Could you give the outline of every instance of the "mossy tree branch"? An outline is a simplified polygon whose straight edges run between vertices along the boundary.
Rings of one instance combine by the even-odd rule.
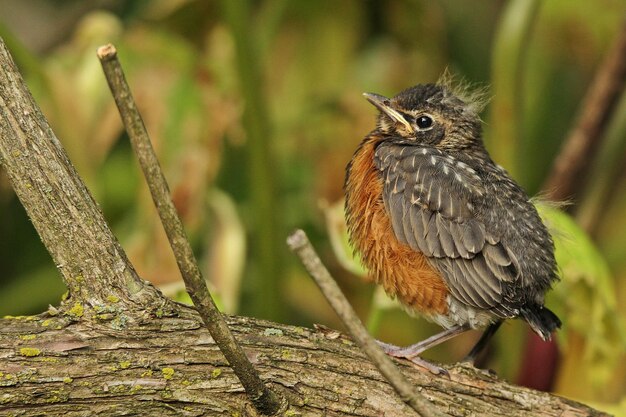
[[[77,320],[63,315],[51,316],[47,314],[24,318],[0,319],[0,415],[30,416],[61,415],[66,417],[130,415],[137,416],[256,416],[237,378],[194,311],[181,306],[176,317],[161,317],[119,330],[87,320]],[[357,345],[338,332],[327,329],[312,330],[253,319],[230,317],[227,322],[265,380],[272,380],[272,387],[289,399],[290,408],[281,415],[304,417],[413,416],[414,412],[396,393]],[[447,366],[450,378],[433,376],[404,363],[398,363],[402,373],[429,403],[444,415],[457,416],[468,415],[502,417],[560,417],[607,416],[581,404],[553,395],[511,385],[486,372],[462,365]]]
[[[169,304],[154,287],[146,284],[140,279],[105,221],[101,211],[70,162],[65,152],[27,88],[2,40],[0,39],[0,160],[11,184],[59,271],[69,291],[71,305],[82,314],[91,315],[111,304],[110,300],[118,300],[132,309],[149,312],[165,308]]]

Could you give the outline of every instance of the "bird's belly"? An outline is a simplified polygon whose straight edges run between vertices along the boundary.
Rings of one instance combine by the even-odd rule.
[[[396,297],[409,311],[420,313],[432,319],[437,316],[448,316],[450,303],[449,291],[439,272],[431,266],[424,255],[401,242],[395,237],[390,219],[386,211],[382,198],[383,183],[379,173],[373,163],[375,141],[363,143],[355,155],[349,169],[346,184],[346,206],[348,227],[352,243],[360,254],[363,262],[376,282],[382,285],[387,293],[392,297]]]
[[[497,316],[490,311],[472,307],[459,301],[453,297],[449,297],[447,314],[421,314],[427,319],[445,328],[449,328],[455,325],[468,325],[472,328],[481,328],[493,323]],[[411,310],[407,311],[411,314]]]

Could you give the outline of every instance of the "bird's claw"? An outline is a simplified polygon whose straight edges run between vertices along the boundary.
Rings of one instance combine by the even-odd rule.
[[[449,372],[445,369],[426,360],[418,356],[423,350],[415,347],[416,346],[411,346],[404,348],[383,342],[377,341],[379,345],[387,355],[401,359],[405,359],[419,367],[427,370],[433,374],[447,377],[450,378]]]
[[[439,375],[450,379],[450,373],[445,369],[428,361],[416,356],[412,358],[405,358],[407,359],[419,367],[426,369],[430,372],[435,375]]]

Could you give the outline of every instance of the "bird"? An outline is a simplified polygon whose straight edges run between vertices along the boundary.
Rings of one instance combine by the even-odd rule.
[[[480,113],[485,104],[485,92],[444,81],[409,87],[391,98],[372,93],[364,93],[365,98],[378,110],[376,126],[360,143],[347,166],[344,185],[346,222],[350,243],[373,279],[411,315],[420,315],[442,327],[442,332],[405,348],[379,341],[384,351],[391,356],[406,359],[435,373],[447,373],[442,368],[420,358],[422,352],[471,329],[486,329],[465,359],[472,363],[506,319],[521,318],[546,342],[562,322],[544,303],[544,295],[558,279],[552,238],[530,198],[505,170],[492,160],[483,143]]]

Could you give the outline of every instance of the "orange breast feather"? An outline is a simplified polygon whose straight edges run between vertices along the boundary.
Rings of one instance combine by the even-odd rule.
[[[355,154],[349,169],[346,186],[346,204],[348,215],[348,228],[354,245],[376,282],[382,284],[386,292],[407,306],[423,314],[446,314],[448,309],[447,300],[448,290],[439,273],[431,267],[421,253],[398,241],[395,236],[382,199],[383,184],[380,174],[374,165],[374,155],[375,145],[380,140],[376,137],[369,137],[361,145]]]

